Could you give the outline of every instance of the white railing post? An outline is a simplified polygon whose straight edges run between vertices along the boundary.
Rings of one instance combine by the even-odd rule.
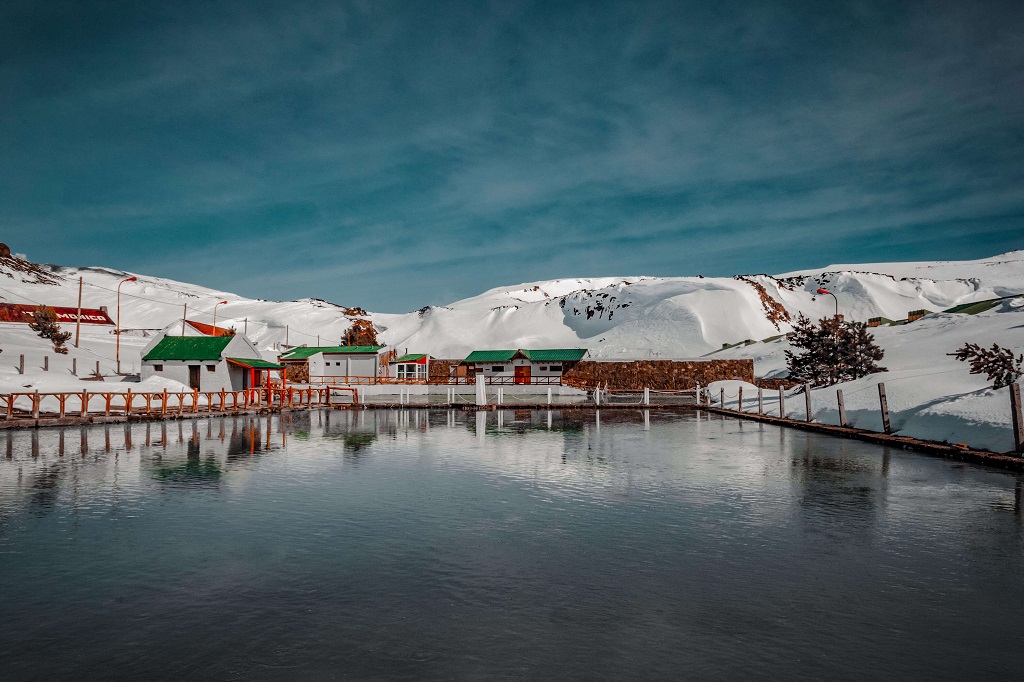
[[[487,404],[486,387],[482,373],[476,375],[476,405],[481,406],[486,406]]]
[[[643,405],[650,405],[650,391],[649,387],[645,387],[643,397]]]

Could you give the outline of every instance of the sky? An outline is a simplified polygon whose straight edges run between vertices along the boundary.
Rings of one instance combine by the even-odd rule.
[[[632,2],[401,1],[329,2],[93,2],[4,0],[0,13],[0,239],[36,262],[103,266],[182,280],[254,297],[280,300],[315,297],[383,312],[400,312],[468,297],[497,286],[564,277],[775,273],[836,263],[980,258],[1024,247],[1024,2]]]

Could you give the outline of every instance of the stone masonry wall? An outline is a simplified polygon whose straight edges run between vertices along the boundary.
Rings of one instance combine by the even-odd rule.
[[[753,382],[754,376],[754,365],[751,359],[692,361],[648,360],[613,362],[580,361],[563,376],[563,383],[580,387],[607,386],[612,389],[634,390],[648,388],[659,390],[676,390],[693,388],[697,384],[705,386],[714,381],[736,379]]]

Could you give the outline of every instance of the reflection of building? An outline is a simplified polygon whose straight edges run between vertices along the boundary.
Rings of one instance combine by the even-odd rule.
[[[307,380],[314,383],[343,384],[363,384],[376,383],[381,373],[381,365],[380,356],[384,346],[350,346],[310,347],[304,346],[290,349],[280,355],[279,362],[288,368],[289,376],[297,380]]]
[[[475,375],[481,374],[489,384],[560,384],[562,375],[583,358],[587,354],[587,349],[547,349],[483,350],[473,351],[456,369],[457,376],[465,376],[469,382],[475,381]]]
[[[242,335],[228,336],[165,336],[153,340],[143,351],[141,375],[143,379],[156,376],[174,380],[201,391],[240,390],[268,384],[270,372],[283,370],[282,366],[262,359],[253,344]]]

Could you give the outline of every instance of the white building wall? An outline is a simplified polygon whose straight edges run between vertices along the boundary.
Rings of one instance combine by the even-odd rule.
[[[378,356],[375,352],[371,354],[366,353],[356,354],[343,353],[329,354],[319,353],[309,358],[310,376],[323,376],[338,377],[351,376],[370,377],[377,376]]]
[[[199,366],[200,391],[241,390],[244,386],[246,369],[229,364],[225,358],[232,357],[257,359],[261,357],[253,344],[242,335],[235,335],[225,348],[219,360],[199,361],[164,360],[142,361],[141,379],[157,376],[173,380],[189,386],[190,366]],[[149,344],[142,352],[143,357],[160,342],[162,335]],[[155,366],[162,366],[162,371],[156,371]],[[213,371],[209,369],[212,365]]]

